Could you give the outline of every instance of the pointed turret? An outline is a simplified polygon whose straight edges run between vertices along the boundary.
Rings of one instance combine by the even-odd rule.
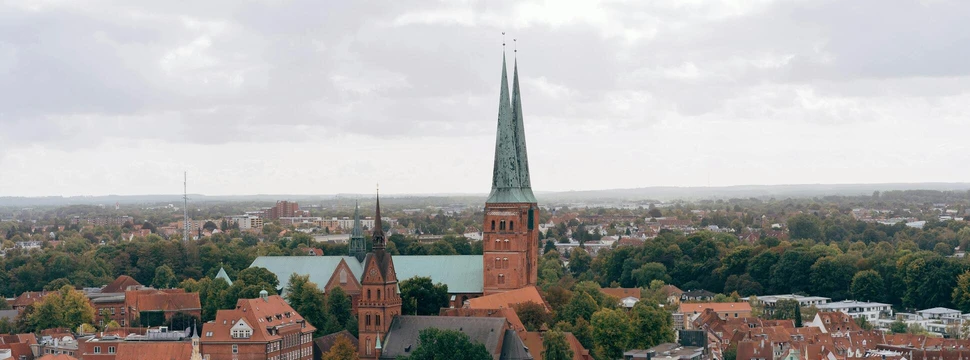
[[[373,248],[376,251],[380,250],[382,253],[385,248],[385,244],[386,240],[382,225],[381,212],[379,196],[379,192],[378,191],[376,202],[376,206],[374,223],[374,227],[372,231]]]
[[[522,109],[517,64],[516,58],[513,73],[512,108],[513,119],[515,124],[516,150],[518,165],[520,186],[524,196],[531,202],[537,202],[531,188],[531,179],[529,171],[529,167]]]
[[[509,93],[506,59],[503,53],[502,72],[495,153],[493,168],[493,179],[491,192],[486,203],[535,203],[536,201],[532,194],[528,172],[524,135],[524,128],[521,124],[521,107],[513,108]],[[516,75],[515,82],[515,98],[518,98],[518,84]],[[515,100],[516,104],[520,104],[520,100]],[[518,117],[515,111],[519,112]]]
[[[362,262],[366,256],[367,250],[360,219],[359,203],[355,204],[354,221],[354,225],[351,234],[349,248],[349,255],[355,257],[360,262]]]

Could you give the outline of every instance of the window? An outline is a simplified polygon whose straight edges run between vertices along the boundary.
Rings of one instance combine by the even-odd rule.
[[[101,347],[99,346],[95,346],[94,349],[94,353],[96,354],[100,354],[101,352]]]
[[[236,344],[232,344],[232,353],[234,354],[238,354],[238,345]]]
[[[505,278],[504,274],[499,274],[498,277],[498,284],[505,284]]]
[[[528,223],[527,227],[530,231],[534,229],[534,220],[535,222],[534,215],[534,209],[530,208],[528,212]]]
[[[504,249],[506,250],[510,250],[510,242],[507,238],[505,241],[504,239]]]
[[[115,308],[113,307],[109,310],[111,310],[111,315],[115,315]]]
[[[514,221],[510,221],[509,224],[509,230],[512,231],[514,230]]]
[[[370,300],[371,298],[371,291],[369,288],[367,291],[367,299]]]
[[[495,268],[499,268],[501,267],[501,263],[500,258],[496,257],[494,266]]]
[[[371,324],[371,317],[369,314],[365,316],[365,326],[370,326]]]
[[[495,226],[496,224],[494,220],[492,220],[491,223],[491,230],[493,231],[495,230]]]
[[[116,348],[113,346],[109,346],[108,349],[108,353],[110,354],[114,354],[116,352]]]
[[[503,269],[507,269],[509,266],[509,262],[508,258],[503,258],[503,262],[502,267]]]
[[[378,315],[376,315],[376,320],[375,324],[376,326],[380,326],[381,324],[381,317],[378,313]]]
[[[370,338],[367,338],[366,343],[366,354],[368,355],[372,355],[373,348],[372,343]]]
[[[379,288],[376,292],[377,298],[377,300],[380,300],[381,298],[381,291]]]
[[[500,223],[500,230],[505,230],[506,228],[506,224],[505,220],[501,220]]]
[[[205,333],[206,337],[211,337],[213,336],[213,332],[211,331],[209,331]]]

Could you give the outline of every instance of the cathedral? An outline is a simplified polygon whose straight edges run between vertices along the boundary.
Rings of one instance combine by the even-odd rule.
[[[411,346],[402,342],[402,328],[432,326],[426,317],[402,316],[402,301],[399,294],[398,279],[407,279],[417,276],[430,277],[433,282],[448,285],[451,308],[462,308],[469,299],[531,287],[534,293],[537,280],[537,261],[540,250],[538,237],[539,209],[531,187],[518,76],[517,63],[514,64],[511,90],[509,86],[506,61],[503,53],[491,191],[484,205],[483,242],[483,255],[400,255],[392,257],[385,247],[387,239],[383,230],[379,195],[377,201],[369,251],[360,222],[359,206],[355,207],[354,224],[350,239],[349,253],[344,256],[259,256],[251,267],[263,267],[276,274],[284,290],[292,273],[309,275],[311,281],[322,285],[325,293],[339,286],[350,296],[358,321],[358,351],[361,359],[391,358],[408,352]],[[482,333],[508,338],[495,343],[521,344],[519,337],[501,321],[496,328]],[[447,327],[449,323],[459,329],[469,327],[459,318],[441,318],[435,326]],[[515,347],[489,349],[496,354]],[[391,343],[386,342],[394,331],[399,332]]]

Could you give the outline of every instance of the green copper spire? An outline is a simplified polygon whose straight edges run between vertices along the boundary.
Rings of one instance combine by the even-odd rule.
[[[351,233],[349,248],[349,255],[355,257],[362,262],[367,252],[365,240],[360,220],[359,203],[355,205],[354,220],[354,226]]]
[[[519,80],[517,66],[517,58],[514,65],[512,98],[513,120],[515,124],[516,149],[517,153],[519,174],[520,186],[524,195],[533,203],[537,202],[531,188],[531,184],[525,135],[520,92],[519,89]]]
[[[503,53],[502,72],[495,156],[494,160],[492,188],[486,203],[535,203],[536,199],[532,193],[529,177],[524,135],[524,128],[521,123],[521,107],[514,108],[510,101],[506,61]],[[514,91],[515,104],[519,104],[518,97],[518,83],[516,75]]]

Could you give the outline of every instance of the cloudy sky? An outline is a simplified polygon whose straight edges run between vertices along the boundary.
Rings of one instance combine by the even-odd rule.
[[[512,59],[512,37],[517,43],[533,187],[539,191],[706,185],[970,181],[970,45],[970,2],[938,0],[778,1],[763,0],[619,1],[318,1],[150,1],[0,0],[0,196],[181,193],[182,170],[188,170],[192,194],[297,194],[370,193],[378,181],[387,193],[487,192],[490,182],[504,30]]]

